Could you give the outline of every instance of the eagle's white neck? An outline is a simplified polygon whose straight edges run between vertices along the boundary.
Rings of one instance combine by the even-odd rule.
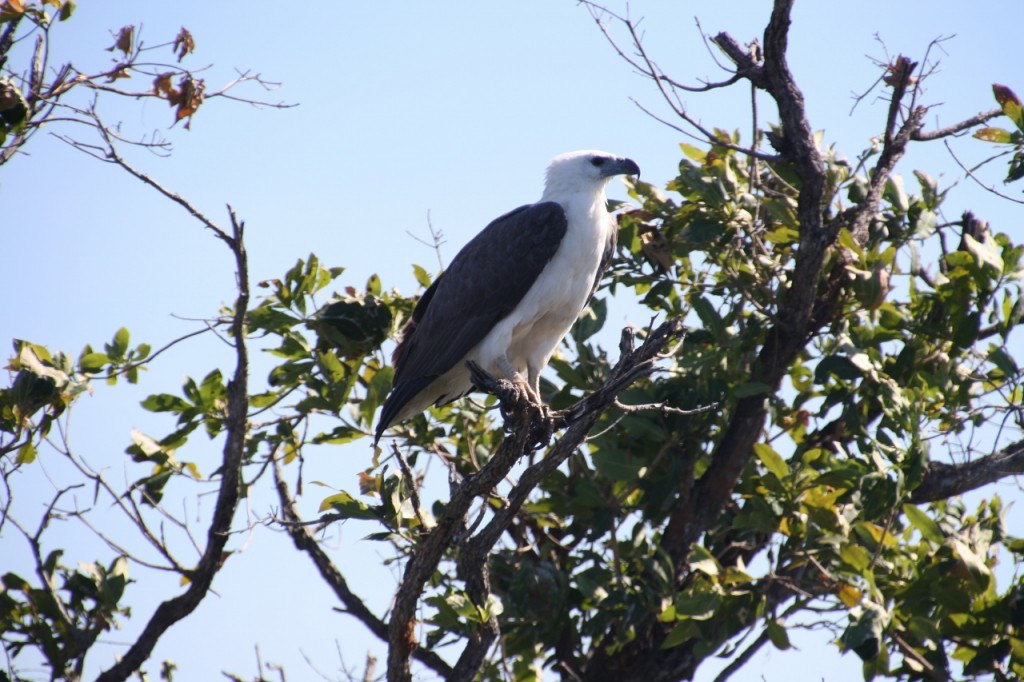
[[[585,202],[590,203],[595,202],[606,203],[605,194],[605,188],[611,178],[603,178],[599,180],[587,182],[574,181],[563,178],[554,178],[549,176],[547,180],[541,201],[551,201],[563,204]]]

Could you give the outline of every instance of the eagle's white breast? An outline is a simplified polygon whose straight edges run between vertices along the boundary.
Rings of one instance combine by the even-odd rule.
[[[491,373],[501,375],[496,361],[504,354],[514,369],[533,380],[544,367],[581,312],[587,301],[607,242],[615,226],[605,207],[604,192],[576,194],[559,201],[566,213],[567,231],[557,251],[514,311],[497,325],[466,358],[475,360]]]

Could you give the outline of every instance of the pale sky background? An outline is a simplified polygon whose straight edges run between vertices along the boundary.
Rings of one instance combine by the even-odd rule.
[[[130,102],[102,108],[109,122],[121,121],[126,134],[162,131],[176,146],[170,160],[137,153],[131,160],[226,226],[225,202],[246,220],[252,280],[274,278],[313,251],[328,265],[349,268],[340,284],[362,287],[370,273],[380,273],[386,286],[415,294],[412,262],[437,271],[435,253],[407,233],[428,238],[428,221],[444,233],[448,259],[495,215],[539,197],[545,164],[556,153],[594,147],[634,158],[647,181],[661,186],[674,176],[682,136],[641,113],[630,97],[667,116],[653,85],[635,75],[607,44],[585,9],[570,0],[277,3],[80,1],[74,19],[54,32],[56,53],[70,55],[81,71],[102,71],[110,64],[111,30],[141,23],[147,44],[163,43],[185,25],[197,39],[192,66],[214,64],[207,77],[210,90],[233,78],[233,68],[250,69],[284,85],[266,99],[300,104],[283,112],[212,100],[199,111],[190,131],[168,128],[172,113],[161,101]],[[0,342],[21,337],[77,355],[86,342],[101,347],[122,324],[155,348],[198,327],[186,319],[209,317],[234,298],[234,267],[228,251],[179,208],[118,170],[83,155],[46,134],[0,172],[0,284]],[[851,114],[851,92],[866,90],[879,75],[869,58],[885,59],[884,47],[919,60],[933,37],[957,35],[943,44],[941,70],[928,82],[929,126],[949,124],[994,106],[990,85],[1000,81],[1024,94],[1018,47],[1024,4],[1017,2],[805,2],[795,8],[789,59],[807,100],[811,123],[847,156],[854,157],[883,126],[886,104],[869,97]],[[264,661],[285,665],[289,680],[317,679],[302,653],[331,678],[340,678],[338,652],[357,677],[369,648],[384,662],[384,651],[356,620],[332,611],[336,603],[309,563],[281,533],[259,528],[232,541],[245,552],[230,559],[197,613],[168,632],[147,667],[155,680],[161,659],[175,659],[181,680],[219,679],[222,669],[253,678],[257,643]],[[137,407],[148,393],[177,392],[186,373],[199,379],[214,367],[230,370],[231,354],[220,343],[201,340],[184,344],[160,357],[138,386],[99,387],[73,409],[72,445],[116,480],[138,473],[121,473],[132,426],[159,437],[173,428],[172,420]],[[743,43],[761,35],[770,7],[768,0],[710,2],[634,0],[629,11],[643,22],[648,50],[668,73],[682,82],[722,78],[693,21],[698,17],[705,32],[726,31]],[[819,637],[793,635],[796,653],[766,649],[736,678],[791,682],[861,680],[859,660]],[[391,577],[377,559],[378,546],[360,540],[370,527],[352,524],[331,530],[331,555],[379,614],[391,595]],[[176,580],[133,572],[141,581],[128,587],[133,617],[103,640],[116,646],[92,654],[87,678],[109,665],[117,644],[131,640],[159,600],[176,592]],[[708,126],[737,129],[749,140],[749,87],[685,98],[690,111]],[[51,452],[21,474],[13,515],[30,524],[67,474]],[[968,207],[1019,242],[1022,209],[978,190],[962,181],[945,206],[949,220]],[[365,442],[318,451],[306,474],[350,491],[369,458]],[[47,533],[48,548],[67,547],[66,563],[110,556],[80,525],[65,522]],[[948,185],[961,176],[942,143],[918,144],[899,170],[925,169]],[[30,572],[25,541],[8,526],[0,538],[0,571]],[[196,435],[182,454],[208,475],[220,457],[219,445]],[[978,161],[994,149],[965,137],[951,143],[964,160]],[[275,500],[256,492],[246,511],[255,520],[270,514]],[[327,489],[307,486],[303,512],[312,517]],[[266,362],[256,357],[252,383],[264,381]],[[761,120],[775,120],[774,106],[760,98]],[[204,516],[214,501],[206,496],[188,517]],[[614,329],[631,318],[625,305],[609,325]],[[708,663],[697,679],[711,680],[718,666]],[[611,185],[610,196],[625,199],[622,185]],[[986,176],[999,184],[1005,164]],[[624,13],[625,3],[609,0],[609,7]],[[263,96],[251,87],[240,95]]]

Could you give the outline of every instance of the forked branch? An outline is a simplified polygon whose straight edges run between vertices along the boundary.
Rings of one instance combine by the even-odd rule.
[[[655,364],[662,350],[682,330],[682,320],[672,319],[653,330],[639,348],[633,350],[630,344],[601,387],[568,409],[548,415],[524,398],[511,383],[495,379],[471,364],[475,384],[498,395],[507,418],[506,428],[509,432],[491,459],[477,472],[467,477],[455,489],[435,527],[407,564],[396,598],[388,631],[389,649],[388,682],[404,682],[410,679],[409,659],[418,645],[414,630],[416,609],[425,586],[448,550],[452,549],[457,536],[465,532],[465,517],[476,497],[487,494],[504,479],[520,458],[532,451],[556,428],[568,428],[545,457],[528,468],[508,496],[508,505],[496,512],[488,524],[464,545],[461,562],[464,574],[482,571],[488,555],[535,487],[585,441],[590,430],[604,412],[613,406],[618,395],[629,386],[656,371]],[[496,631],[483,632],[477,641],[467,647],[448,680],[471,680],[476,676],[482,656],[496,637]],[[626,330],[630,340],[633,330]]]

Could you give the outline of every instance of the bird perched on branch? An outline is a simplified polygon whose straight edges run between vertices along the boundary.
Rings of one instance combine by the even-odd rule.
[[[569,152],[553,159],[548,167],[544,192],[539,202],[522,206],[495,219],[465,246],[420,298],[393,354],[394,383],[381,412],[375,435],[376,443],[386,429],[427,409],[460,398],[475,389],[466,362],[474,361],[490,374],[510,379],[539,404],[539,377],[555,350],[597,288],[616,247],[617,224],[606,208],[605,186],[616,175],[638,175],[640,170],[635,161],[596,150]]]

